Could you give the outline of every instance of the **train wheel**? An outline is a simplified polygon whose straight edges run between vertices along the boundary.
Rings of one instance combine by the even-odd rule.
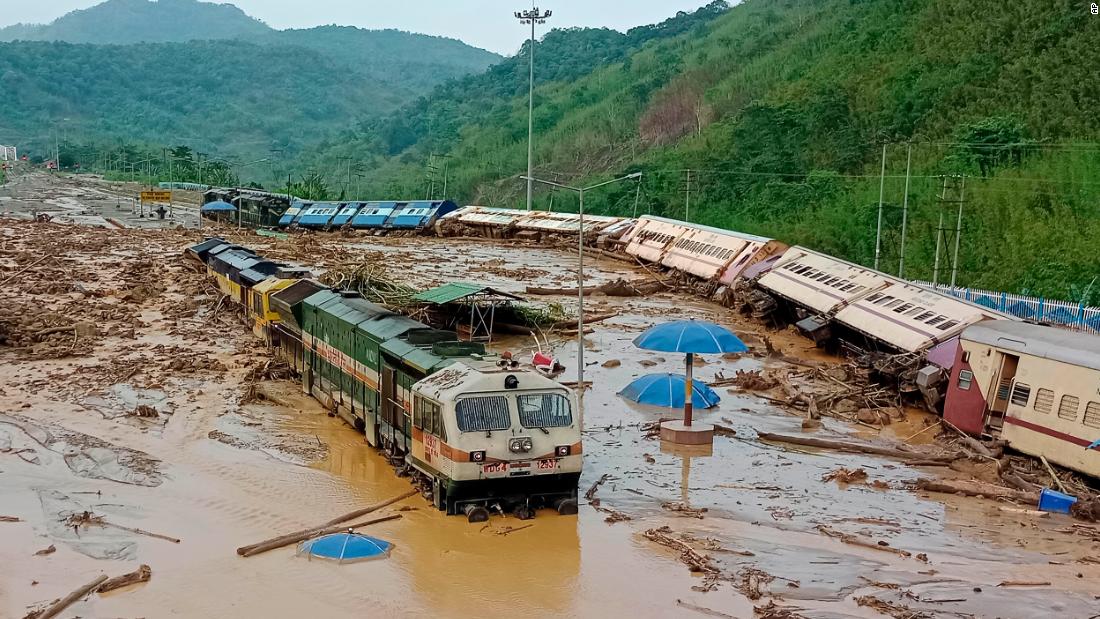
[[[577,515],[579,510],[577,500],[572,498],[565,498],[556,502],[555,507],[560,515]]]
[[[483,506],[471,504],[468,504],[464,506],[463,510],[467,517],[469,523],[473,523],[488,522],[491,513]]]
[[[527,504],[521,504],[514,509],[513,513],[519,520],[529,520],[535,518],[535,510]]]

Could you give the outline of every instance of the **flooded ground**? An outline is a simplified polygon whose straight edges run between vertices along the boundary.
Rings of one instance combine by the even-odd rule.
[[[342,566],[295,556],[293,546],[245,559],[235,555],[236,547],[302,528],[402,493],[410,487],[355,432],[330,416],[289,381],[263,381],[260,401],[241,405],[247,373],[268,359],[266,353],[179,252],[202,235],[194,231],[96,229],[0,219],[0,323],[14,331],[0,351],[0,514],[20,521],[0,523],[0,617],[21,617],[104,573],[114,577],[148,563],[154,573],[151,581],[76,603],[62,617],[547,616],[609,617],[721,616],[760,617],[1094,617],[1100,607],[1100,531],[1056,515],[1038,517],[986,500],[920,494],[912,489],[914,479],[945,474],[944,468],[913,468],[889,459],[779,446],[758,441],[756,431],[802,434],[801,419],[753,394],[721,388],[722,404],[699,417],[734,428],[736,436],[718,436],[710,452],[684,452],[647,439],[641,425],[676,413],[628,404],[615,393],[642,373],[682,370],[679,358],[634,350],[630,340],[655,321],[690,316],[726,323],[755,347],[763,334],[789,358],[825,360],[810,344],[785,332],[771,333],[719,306],[663,294],[641,299],[595,297],[588,308],[591,313],[619,312],[586,338],[585,444],[582,494],[595,485],[599,506],[584,501],[576,518],[542,512],[531,522],[496,515],[487,526],[439,514],[417,495],[382,511],[403,517],[363,530],[397,544],[389,560]],[[568,286],[575,278],[575,252],[498,243],[429,239],[382,239],[331,235],[302,242],[243,236],[247,244],[275,255],[331,266],[334,246],[383,256],[414,287],[471,279],[522,295],[527,285]],[[752,354],[732,358],[707,358],[695,371],[705,380],[753,369],[795,373],[801,368]],[[648,277],[644,271],[615,261],[589,259],[587,283]],[[676,550],[646,538],[653,531],[710,558],[717,575],[691,573]],[[115,524],[181,539],[179,543],[111,527],[66,527],[65,518],[88,509]],[[17,274],[49,251],[59,258],[47,281]],[[827,420],[814,436],[869,436],[869,428]],[[98,327],[26,339],[64,321],[65,314]],[[840,468],[865,469],[868,479],[848,485],[821,479]],[[575,356],[575,339],[557,338],[547,343],[567,366]],[[531,337],[496,341],[496,349],[527,353],[537,346]],[[924,427],[921,416],[890,426],[893,437],[911,437]],[[572,308],[573,296],[539,299]],[[868,547],[844,542],[837,534],[866,540]],[[142,406],[157,410],[155,418],[134,415]],[[18,183],[0,194],[21,200]]]

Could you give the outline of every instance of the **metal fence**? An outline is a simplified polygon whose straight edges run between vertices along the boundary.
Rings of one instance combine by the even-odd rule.
[[[913,281],[916,285],[960,298],[1019,318],[1052,324],[1094,333],[1100,333],[1100,308],[1086,306],[1082,303],[1054,300],[985,290],[938,285],[923,281]]]

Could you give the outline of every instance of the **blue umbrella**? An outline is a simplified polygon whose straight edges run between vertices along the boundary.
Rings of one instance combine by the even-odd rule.
[[[672,408],[680,408],[684,406],[686,397],[685,376],[668,373],[660,373],[647,375],[637,379],[620,392],[620,396],[641,404]],[[692,399],[693,407],[705,409],[713,407],[719,403],[720,397],[708,386],[699,382],[694,382],[692,390],[693,394]]]
[[[1089,446],[1085,449],[1091,450],[1100,448],[1100,439],[1099,439],[1095,441]]]
[[[335,560],[341,563],[348,561],[356,561],[386,557],[392,548],[392,543],[365,535],[354,533],[350,532],[326,535],[303,542],[298,546],[298,554],[305,554],[309,556]]]
[[[213,201],[203,205],[200,210],[202,213],[221,212],[234,212],[237,210],[235,206],[227,202],[218,200],[219,201]]]
[[[690,320],[665,323],[652,327],[633,340],[635,346],[642,349],[663,352],[670,352],[708,354],[739,353],[749,351],[748,347],[728,329],[712,323],[701,321]]]
[[[687,393],[694,393],[692,382],[694,354],[742,353],[748,351],[748,347],[735,335],[727,329],[718,325],[703,321],[688,320],[671,322],[653,326],[632,341],[636,347],[652,351],[686,353],[686,375],[684,393],[684,426],[690,427],[692,423],[692,412],[694,396],[689,400]]]

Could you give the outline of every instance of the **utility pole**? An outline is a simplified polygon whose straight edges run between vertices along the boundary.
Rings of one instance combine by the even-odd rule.
[[[959,177],[959,189],[958,210],[953,261],[953,264],[950,284],[953,289],[956,285],[959,263],[959,257],[962,228],[963,207],[965,200],[965,177]]]
[[[912,148],[911,143],[907,143],[907,162],[905,186],[903,200],[903,210],[901,240],[901,249],[899,263],[899,278],[904,278],[904,267],[907,229],[908,207],[908,202],[910,182],[911,162]]]
[[[939,215],[939,220],[936,232],[936,247],[932,282],[934,288],[938,288],[938,281],[940,269],[940,257],[944,230],[943,225],[943,215],[942,210]],[[946,190],[946,178],[945,180],[945,192]]]
[[[685,198],[685,222],[690,222],[690,201],[691,193],[692,171],[691,169],[685,170],[686,175]]]
[[[531,211],[533,207],[533,150],[533,98],[534,76],[534,63],[536,36],[535,26],[545,24],[547,19],[551,17],[553,11],[540,12],[539,8],[533,5],[531,11],[520,11],[514,12],[515,17],[520,20],[520,24],[531,24],[531,33],[529,41],[529,119],[527,189],[527,211]]]
[[[874,269],[879,270],[881,254],[881,242],[884,202],[885,176],[886,165],[887,145],[884,141],[882,152],[882,162],[880,176],[880,195],[879,199],[876,238],[874,264]]]
[[[637,213],[640,199],[641,183],[640,180],[636,188],[636,195],[632,213],[632,218],[637,219]]]

